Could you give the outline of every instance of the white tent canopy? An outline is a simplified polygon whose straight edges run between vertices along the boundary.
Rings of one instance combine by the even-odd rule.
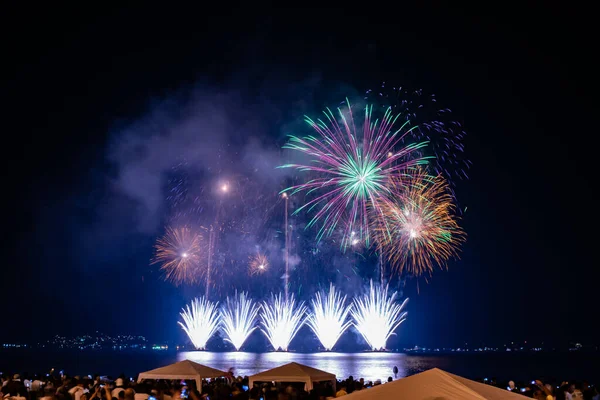
[[[209,378],[213,378],[226,376],[227,373],[210,367],[199,364],[189,360],[185,360],[176,363],[144,372],[139,374],[138,378],[138,382],[148,379],[185,380],[195,380],[199,393],[202,389],[202,379]]]
[[[309,391],[313,389],[313,382],[331,381],[335,391],[336,378],[335,374],[330,373],[307,366],[293,362],[253,375],[249,377],[249,388],[253,387],[254,382],[303,382],[305,385],[305,390]]]
[[[524,400],[523,396],[497,387],[477,382],[434,368],[418,374],[374,387],[354,392],[344,397],[344,399],[353,400],[389,399],[440,400],[468,399],[477,400]]]

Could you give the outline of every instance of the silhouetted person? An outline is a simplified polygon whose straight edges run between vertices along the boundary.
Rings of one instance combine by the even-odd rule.
[[[2,389],[2,391],[6,397],[6,395],[22,397],[27,397],[28,393],[25,387],[18,374],[14,374],[12,381],[11,379]]]

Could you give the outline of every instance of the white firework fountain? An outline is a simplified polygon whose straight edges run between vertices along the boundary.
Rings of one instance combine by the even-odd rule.
[[[368,293],[354,299],[354,306],[351,313],[356,328],[369,345],[373,351],[381,351],[386,349],[386,343],[388,339],[406,318],[407,313],[403,310],[409,298],[405,299],[401,304],[396,303],[397,291],[388,297],[388,285],[374,287],[372,279],[370,285],[370,289]]]
[[[342,296],[340,292],[335,290],[335,286],[331,284],[328,294],[317,292],[314,299],[311,301],[312,311],[307,318],[307,324],[315,334],[326,351],[330,351],[343,333],[352,323],[348,317],[352,307],[352,304],[346,304],[346,296]]]
[[[218,304],[210,301],[204,297],[200,297],[192,300],[191,304],[186,306],[180,314],[184,322],[178,322],[188,336],[193,345],[199,350],[204,350],[208,341],[219,327],[219,319]]]
[[[225,336],[225,340],[231,343],[238,352],[251,333],[257,328],[256,323],[259,310],[259,306],[244,292],[238,294],[236,290],[235,296],[232,298],[227,297],[225,305],[221,311],[222,329]]]
[[[306,311],[306,307],[303,302],[296,304],[293,294],[290,294],[287,298],[280,293],[276,295],[271,294],[271,300],[263,302],[261,317],[261,330],[269,340],[275,351],[287,351],[290,343],[304,323],[304,318]]]

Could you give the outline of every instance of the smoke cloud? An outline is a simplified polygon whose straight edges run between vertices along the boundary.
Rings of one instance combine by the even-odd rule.
[[[283,180],[292,171],[275,168],[282,163],[281,146],[285,140],[285,134],[300,127],[303,112],[312,106],[307,103],[306,92],[314,90],[318,83],[315,79],[286,85],[290,91],[272,89],[278,86],[273,83],[264,84],[257,98],[254,91],[247,89],[219,89],[208,86],[198,86],[188,92],[171,96],[150,106],[147,114],[118,129],[113,130],[107,158],[117,171],[113,184],[116,191],[135,202],[135,226],[141,233],[154,234],[163,222],[170,190],[178,190],[167,187],[169,173],[182,162],[189,173],[210,175],[215,178],[241,173],[260,176],[261,184],[278,191]],[[276,102],[268,95],[271,91],[276,99],[284,92],[290,93],[287,98]]]

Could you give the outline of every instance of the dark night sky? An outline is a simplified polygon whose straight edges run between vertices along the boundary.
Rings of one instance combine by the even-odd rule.
[[[156,232],[131,228],[137,202],[118,190],[119,167],[111,155],[126,127],[134,127],[159,103],[189,104],[190,93],[215,94],[215,107],[225,106],[227,115],[245,117],[257,107],[269,108],[246,125],[258,127],[251,135],[276,143],[304,112],[312,112],[388,80],[436,93],[467,127],[467,153],[473,164],[469,181],[459,183],[459,201],[468,208],[463,224],[469,236],[460,261],[452,263],[448,272],[437,271],[429,283],[408,281],[404,292],[411,297],[408,322],[400,328],[400,344],[453,345],[465,342],[501,344],[507,341],[588,342],[597,339],[591,324],[598,311],[598,269],[594,267],[591,228],[594,224],[591,162],[596,124],[584,82],[593,47],[587,47],[588,36],[577,12],[547,6],[543,8],[453,10],[440,6],[390,8],[319,11],[281,11],[271,17],[254,7],[226,16],[210,16],[206,10],[123,9],[118,11],[73,9],[6,10],[3,17],[3,130],[4,265],[0,280],[4,303],[0,340],[26,340],[42,338],[54,333],[74,334],[101,330],[108,333],[136,333],[159,339],[180,339],[175,312],[196,293],[190,288],[180,291],[149,273],[148,261]]]

